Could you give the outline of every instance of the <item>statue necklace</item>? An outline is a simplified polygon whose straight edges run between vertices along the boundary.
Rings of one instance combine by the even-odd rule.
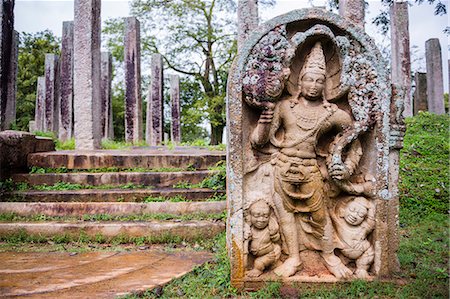
[[[306,131],[312,130],[313,129],[317,127],[319,117],[318,116],[320,111],[318,110],[323,106],[321,105],[317,106],[319,107],[305,107],[301,102],[300,100],[296,103],[301,105],[295,105],[294,102],[291,105],[291,109],[297,120],[297,125],[302,129]]]

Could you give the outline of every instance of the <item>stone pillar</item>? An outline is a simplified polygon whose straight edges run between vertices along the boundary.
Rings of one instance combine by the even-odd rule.
[[[258,0],[239,0],[238,3],[238,51],[239,51],[250,33],[257,28],[259,24],[258,15]]]
[[[10,67],[8,77],[8,82],[7,103],[5,119],[5,123],[7,127],[11,127],[11,124],[15,123],[16,117],[16,104],[17,84],[18,62],[19,33],[16,31],[14,31],[12,40],[11,49]]]
[[[180,100],[179,75],[170,75],[170,85],[171,107],[171,114],[172,118],[171,123],[171,140],[177,144],[181,142],[181,130],[180,117],[181,119],[180,110]]]
[[[11,119],[7,115],[8,103],[9,78],[11,67],[11,54],[14,35],[13,31],[14,25],[14,0],[2,0],[0,7],[0,131],[8,129],[10,124],[6,121]]]
[[[43,132],[44,130],[44,126],[45,104],[45,77],[38,77],[37,84],[36,100],[35,107],[35,127],[37,131],[39,131]]]
[[[413,97],[413,107],[414,115],[417,115],[419,111],[428,111],[427,96],[427,78],[426,73],[416,72],[415,75],[415,89]]]
[[[45,98],[44,127],[44,131],[49,132],[53,132],[56,134],[58,133],[59,117],[59,57],[54,54],[45,54],[45,69],[44,73],[45,81]]]
[[[73,25],[73,21],[63,22],[62,41],[61,51],[60,72],[60,109],[59,132],[59,140],[65,141],[72,138],[73,130]]]
[[[102,137],[106,139],[114,139],[112,108],[111,90],[112,68],[112,57],[110,52],[101,52],[101,119]]]
[[[163,98],[163,62],[161,54],[153,54],[151,62],[151,85],[149,90],[149,94],[147,106],[146,131],[146,143],[150,145],[160,145],[163,140],[164,127],[163,110],[164,103]]]
[[[101,22],[100,18],[101,4],[101,0],[75,0],[74,7],[74,112],[74,130],[76,149],[95,149],[100,148],[101,133],[99,117],[100,113],[100,44]]]
[[[136,143],[142,140],[143,129],[142,126],[142,109],[141,86],[140,53],[140,22],[134,17],[129,17],[125,19],[125,37],[124,41],[125,65],[125,141]]]
[[[392,3],[390,10],[391,46],[391,71],[392,83],[400,86],[405,89],[404,110],[403,115],[406,117],[412,116],[411,91],[411,66],[409,34],[408,9],[408,1],[397,1],[397,0]]]
[[[443,76],[442,59],[441,48],[440,43],[438,38],[433,38],[426,41],[425,47],[427,78],[427,90],[428,110],[433,113],[438,114],[444,114],[445,112],[443,96],[444,91],[443,84]]]
[[[356,25],[364,29],[365,21],[365,1],[363,0],[339,0],[339,15],[347,19],[352,22]]]

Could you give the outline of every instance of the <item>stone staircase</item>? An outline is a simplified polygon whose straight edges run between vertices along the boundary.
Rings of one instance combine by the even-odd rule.
[[[130,238],[136,237],[167,238],[174,236],[187,241],[199,238],[210,238],[224,230],[225,226],[220,216],[224,213],[226,206],[224,190],[217,190],[202,186],[202,182],[220,174],[219,170],[210,169],[225,160],[225,152],[192,147],[178,147],[172,150],[162,147],[151,147],[126,150],[60,151],[28,154],[29,173],[16,173],[11,177],[16,190],[0,194],[0,214],[4,216],[0,224],[0,236],[24,233],[46,237],[65,235],[76,237],[81,234],[90,237],[102,236],[109,239],[125,235]]]

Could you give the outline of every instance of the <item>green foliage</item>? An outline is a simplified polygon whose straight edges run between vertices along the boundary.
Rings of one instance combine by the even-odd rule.
[[[101,145],[102,149],[106,149],[110,150],[115,149],[129,149],[135,146],[147,146],[147,145],[144,140],[134,144],[129,142],[111,140],[107,139],[104,139],[101,141]]]
[[[408,214],[401,213],[401,220],[406,222],[413,220],[411,213],[418,217],[420,217],[431,212],[447,213],[448,209],[449,190],[450,186],[449,179],[449,162],[450,150],[449,137],[450,117],[447,115],[436,115],[429,113],[419,113],[419,115],[411,118],[406,119],[407,127],[407,133],[404,140],[404,147],[401,152],[400,169],[401,180],[399,184],[399,188],[401,193],[400,199],[405,211],[408,211]]]
[[[167,167],[155,168],[146,168],[138,167],[132,168],[110,167],[101,168],[81,169],[69,169],[64,167],[56,168],[45,168],[33,166],[30,171],[30,174],[37,173],[42,173],[40,174],[49,173],[86,173],[84,172],[93,173],[118,172],[171,172],[192,171],[196,170],[190,166],[185,169],[183,168],[171,168]]]
[[[51,191],[64,191],[71,190],[94,189],[152,189],[154,186],[147,186],[138,184],[130,183],[123,184],[113,185],[106,184],[97,186],[77,184],[77,183],[62,182],[58,182],[53,185],[41,184],[43,185],[30,185],[25,182],[20,183],[16,183],[11,180],[6,181],[1,183],[0,187],[3,187],[3,190],[8,192],[11,191],[24,191],[28,190]],[[43,169],[38,168],[34,171],[38,171],[37,173]]]
[[[216,190],[226,190],[226,165],[224,161],[220,161],[213,167],[209,168],[209,170],[216,171],[207,177],[197,184],[192,184],[188,182],[183,181],[179,182],[173,186],[173,188],[182,189],[205,188]]]
[[[20,36],[18,62],[17,91],[17,102],[16,129],[28,131],[28,125],[30,120],[34,120],[37,83],[37,78],[44,75],[45,57],[45,53],[50,53],[59,54],[59,47],[60,41],[51,31],[47,30],[35,33],[20,32]]]
[[[76,139],[72,138],[66,141],[61,141],[58,139],[55,140],[55,144],[56,150],[74,150],[75,148],[75,140]]]

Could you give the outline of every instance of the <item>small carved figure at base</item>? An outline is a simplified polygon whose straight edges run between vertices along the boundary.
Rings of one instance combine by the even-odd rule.
[[[261,275],[265,269],[274,264],[279,260],[281,253],[281,248],[279,244],[276,243],[280,241],[279,227],[275,217],[271,213],[271,209],[267,202],[262,199],[252,203],[249,209],[249,230],[246,237],[249,242],[249,251],[255,258],[253,264],[253,269],[247,272],[248,277],[257,277]]]
[[[338,236],[342,242],[343,248],[341,248],[341,253],[346,257],[355,260],[356,266],[356,270],[354,274],[357,278],[366,279],[369,277],[368,271],[374,259],[374,250],[372,245],[367,239],[367,237],[374,228],[375,222],[374,217],[375,213],[373,204],[364,197],[356,197],[337,206],[335,213],[332,213],[332,218],[334,222]]]

